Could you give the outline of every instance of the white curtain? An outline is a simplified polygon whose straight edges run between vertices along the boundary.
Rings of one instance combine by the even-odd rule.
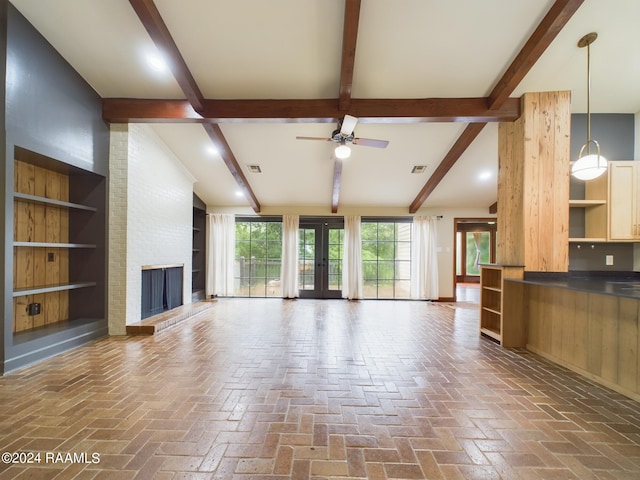
[[[344,243],[343,262],[342,281],[343,285],[342,290],[342,297],[351,300],[363,298],[362,250],[361,252],[361,220],[360,216],[345,216],[344,221]]]
[[[412,234],[411,277],[411,297],[416,299],[437,300],[439,295],[438,287],[437,248],[437,242],[436,217],[430,216],[415,216],[413,222]]]
[[[214,296],[232,296],[234,292],[235,235],[235,218],[233,214],[209,214],[207,225],[207,248],[206,252],[207,262],[206,289],[207,297]]]
[[[281,292],[283,298],[297,298],[299,295],[299,274],[298,270],[299,264],[298,253],[299,245],[299,215],[283,215],[282,247],[281,274]]]

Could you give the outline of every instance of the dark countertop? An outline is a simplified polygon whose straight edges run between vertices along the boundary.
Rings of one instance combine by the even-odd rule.
[[[617,296],[629,298],[640,299],[640,273],[632,272],[580,272],[558,273],[530,272],[525,272],[525,278],[521,280],[517,279],[504,279],[507,281],[546,286],[569,289],[583,292]]]

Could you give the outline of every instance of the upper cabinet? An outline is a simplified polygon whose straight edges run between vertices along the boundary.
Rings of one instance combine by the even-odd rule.
[[[640,211],[638,191],[639,187],[638,176],[640,169],[636,161],[611,161],[609,165],[609,241],[640,241]]]
[[[584,199],[570,199],[570,206],[573,211],[578,211],[583,216],[584,234],[577,237],[572,225],[572,232],[571,242],[631,242],[640,241],[640,162],[632,161],[608,161],[608,172],[597,178],[585,183],[585,194]],[[572,215],[572,223],[576,217]]]

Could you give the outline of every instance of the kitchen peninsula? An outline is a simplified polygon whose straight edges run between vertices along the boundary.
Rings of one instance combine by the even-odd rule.
[[[639,352],[640,330],[640,275],[629,272],[571,272],[566,274],[526,273],[523,279],[505,279],[509,291],[522,296],[518,301],[511,297],[510,304],[521,306],[520,312],[511,311],[526,327],[527,349],[640,402],[640,356]]]
[[[496,340],[506,347],[525,348],[640,402],[640,274],[636,274],[634,242],[640,242],[640,163],[626,160],[609,161],[609,171],[600,180],[587,183],[570,180],[570,159],[576,157],[585,136],[585,118],[571,115],[569,92],[526,93],[521,100],[522,115],[517,121],[499,126],[499,157],[496,265],[482,267],[492,270],[487,277],[487,293],[481,300],[480,333]],[[608,116],[598,125],[597,135],[608,148],[604,155],[610,159],[634,159],[634,120]],[[503,272],[501,284],[491,285],[491,277],[500,268]],[[523,276],[503,274],[515,266],[523,266]],[[483,310],[489,311],[483,324]]]

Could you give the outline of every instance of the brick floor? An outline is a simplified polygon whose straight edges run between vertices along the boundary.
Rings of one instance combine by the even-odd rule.
[[[640,479],[640,404],[522,350],[507,350],[478,335],[477,306],[405,301],[333,301],[261,299],[220,299],[204,312],[152,336],[109,337],[0,378],[0,451],[40,455],[39,464],[0,464],[0,479],[42,478],[47,479],[314,479],[337,478],[386,479]]]

